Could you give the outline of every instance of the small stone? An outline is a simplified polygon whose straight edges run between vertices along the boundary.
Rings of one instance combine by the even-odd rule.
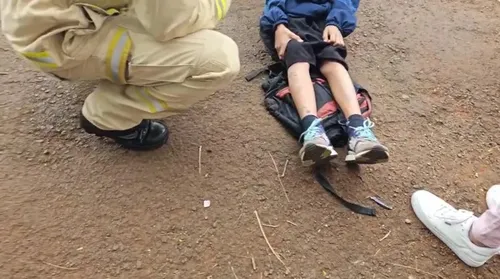
[[[49,155],[50,153],[50,151],[46,150],[42,153],[45,155]]]
[[[409,219],[406,219],[405,222],[406,224],[410,224],[413,222]]]
[[[218,227],[217,226],[217,221],[213,223],[212,226],[214,228]]]
[[[119,249],[119,245],[118,244],[115,244],[114,246],[113,244],[112,251],[117,251]]]
[[[194,205],[191,209],[192,211],[196,211],[197,209]]]
[[[400,97],[404,100],[409,100],[410,98],[408,95],[404,94]]]
[[[139,259],[136,263],[136,269],[142,269],[142,263]]]
[[[207,208],[210,207],[211,203],[211,201],[209,200],[204,200],[203,205],[206,209]]]

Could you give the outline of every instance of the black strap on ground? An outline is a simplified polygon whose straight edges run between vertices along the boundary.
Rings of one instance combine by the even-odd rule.
[[[366,207],[346,201],[345,199],[338,195],[326,177],[318,170],[314,170],[314,176],[317,182],[328,192],[338,200],[346,207],[352,211],[359,214],[370,216],[376,216],[376,211],[375,209]]]
[[[283,63],[284,62],[275,62],[275,63],[252,71],[245,76],[246,81],[249,82],[255,79],[259,75],[267,72],[268,74],[269,72],[278,73],[284,71],[286,68]]]

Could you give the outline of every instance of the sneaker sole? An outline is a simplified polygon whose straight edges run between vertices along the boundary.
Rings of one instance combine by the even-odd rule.
[[[349,153],[346,157],[345,161],[348,163],[363,164],[373,164],[384,163],[389,161],[389,154],[385,149],[381,148],[375,148],[370,150],[369,150],[356,154],[349,152]]]
[[[302,165],[307,167],[315,165],[321,165],[329,163],[332,160],[336,158],[338,154],[336,152],[331,146],[327,146],[312,144],[304,146],[301,150],[299,154],[303,154],[301,158],[302,162]]]
[[[444,234],[443,234],[437,229],[434,226],[426,217],[425,213],[421,210],[420,206],[416,206],[416,202],[414,201],[412,196],[411,204],[415,214],[418,218],[425,226],[429,230],[438,238],[459,258],[466,264],[471,267],[479,267],[485,264],[487,260],[480,262],[476,261],[471,258],[464,255],[460,253],[460,249],[454,249],[454,242]]]

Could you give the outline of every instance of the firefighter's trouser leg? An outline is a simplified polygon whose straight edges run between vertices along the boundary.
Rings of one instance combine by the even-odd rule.
[[[105,130],[124,130],[135,126],[144,119],[160,119],[184,111],[195,103],[206,98],[213,93],[230,83],[237,75],[240,67],[238,47],[232,39],[218,32],[211,30],[203,30],[164,43],[156,41],[147,34],[129,31],[132,47],[127,70],[125,84],[115,83],[107,79],[103,79],[93,93],[89,95],[84,104],[82,111],[83,115],[92,123],[99,128]]]

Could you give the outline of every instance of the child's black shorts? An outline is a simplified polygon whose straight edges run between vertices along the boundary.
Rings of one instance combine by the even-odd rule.
[[[334,61],[340,63],[348,70],[348,66],[345,60],[347,55],[347,51],[345,47],[338,46],[334,46],[323,41],[323,33],[325,25],[322,21],[316,21],[306,18],[301,18],[289,17],[288,22],[288,28],[300,37],[304,42],[300,43],[297,41],[293,40],[288,43],[284,59],[285,64],[289,67],[296,63],[303,62],[307,62],[318,70],[322,62],[327,61]],[[261,30],[260,34],[266,48],[274,60],[280,60],[274,46],[274,33],[267,31]]]

